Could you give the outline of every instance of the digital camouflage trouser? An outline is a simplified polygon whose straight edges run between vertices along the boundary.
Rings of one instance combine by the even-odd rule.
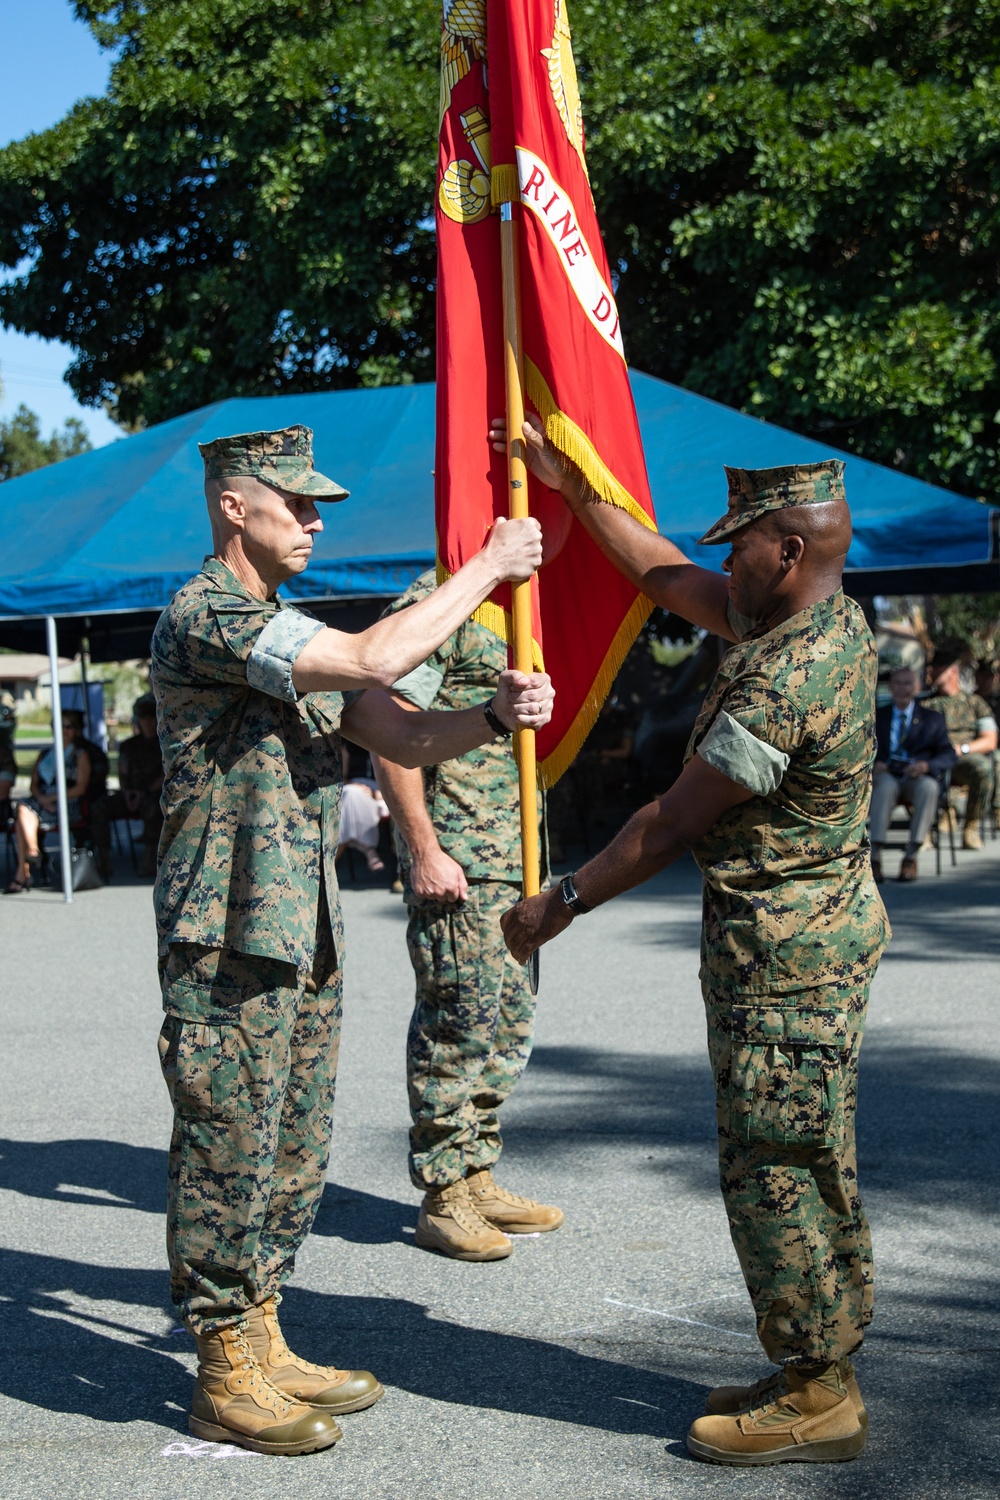
[[[310,1230],[321,1196],[328,1161],[341,1021],[341,972],[333,967],[332,944],[321,928],[319,950],[311,967],[189,944],[171,946],[162,976],[165,1017],[159,1040],[160,1060],[175,1112],[169,1160],[167,1237],[173,1299],[192,1332],[231,1322],[278,1290],[292,1272],[297,1251]]]
[[[858,1193],[855,1130],[857,1068],[868,988],[857,993],[851,1022],[857,1026],[841,1046],[774,1042],[734,1035],[732,1008],[707,997],[709,1051],[716,1086],[721,1187],[734,1243],[756,1314],[758,1336],[773,1363],[830,1361],[855,1351],[872,1316],[873,1268],[870,1233]]]
[[[475,1170],[494,1166],[503,1148],[497,1112],[523,1073],[531,1051],[535,1006],[524,968],[509,957],[500,928],[500,916],[520,897],[520,888],[506,881],[470,884],[467,901],[453,906],[414,902],[409,908],[408,947],[416,978],[416,999],[407,1039],[407,1075],[412,1127],[410,1133],[410,1176],[416,1187],[448,1185]]]
[[[989,811],[993,784],[993,763],[991,754],[971,754],[959,758],[951,773],[952,786],[968,788],[964,822],[966,827],[975,828],[983,815]]]

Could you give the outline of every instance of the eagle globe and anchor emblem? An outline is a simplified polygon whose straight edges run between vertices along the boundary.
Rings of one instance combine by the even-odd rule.
[[[438,195],[440,207],[447,217],[460,224],[476,224],[492,213],[491,174],[492,163],[489,122],[481,107],[473,106],[458,117],[475,160],[460,158],[450,161],[442,174]],[[441,88],[439,130],[451,103],[452,91],[477,62],[486,64],[486,0],[444,0],[443,13]],[[552,41],[540,53],[546,60],[549,85],[559,117],[586,173],[583,139],[582,111],[565,0],[554,0]]]

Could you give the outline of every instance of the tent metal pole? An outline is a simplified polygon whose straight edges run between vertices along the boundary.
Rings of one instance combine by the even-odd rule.
[[[61,696],[58,669],[58,643],[55,617],[46,615],[46,630],[52,688],[52,717],[57,793],[60,844],[64,901],[69,905],[73,900],[67,789],[61,714]]]
[[[94,739],[91,721],[89,693],[89,685],[87,671],[87,660],[89,641],[85,638],[81,638],[80,647],[80,663],[85,733],[89,739]]]

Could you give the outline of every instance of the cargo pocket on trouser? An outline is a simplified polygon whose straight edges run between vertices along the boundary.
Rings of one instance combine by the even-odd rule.
[[[240,1057],[240,1029],[233,1025],[212,1025],[168,1015],[165,1019],[159,1036],[159,1057],[177,1119],[213,1121],[220,1123],[232,1123],[240,1117],[242,1096]]]
[[[843,1139],[845,1101],[847,1086],[844,1064],[847,1056],[839,1046],[781,1041],[766,1044],[733,1042],[730,1069],[730,1129],[736,1140],[748,1145],[770,1145],[818,1150],[839,1150]]]
[[[254,1263],[273,1160],[275,1127],[268,1132],[253,1106],[255,1061],[242,1028],[234,1024],[213,1024],[166,1015],[159,1037],[160,1062],[175,1111],[169,1158],[167,1237],[174,1300],[188,1318],[211,1318],[239,1314],[254,1299],[247,1273]]]

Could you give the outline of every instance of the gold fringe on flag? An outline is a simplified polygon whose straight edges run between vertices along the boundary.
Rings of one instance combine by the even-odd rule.
[[[527,397],[543,421],[548,439],[582,473],[596,498],[618,506],[654,532],[657,526],[607,467],[585,433],[558,408],[542,375],[530,359],[525,358],[525,384]],[[552,753],[538,764],[538,780],[544,789],[552,788],[576,758],[590,732],[624,661],[654,606],[645,594],[638,595],[620,624],[591,687],[576,716]],[[471,616],[510,646],[513,637],[510,612],[487,599]],[[514,167],[493,168],[493,197],[497,203],[497,173],[513,173],[515,199],[518,192]],[[540,644],[532,638],[533,669],[545,670]],[[452,575],[437,561],[437,578],[439,584]]]
[[[608,468],[585,433],[558,408],[544,378],[530,359],[525,358],[526,395],[543,421],[548,439],[582,474],[596,497],[621,508],[649,529],[656,530],[655,524]],[[645,595],[639,594],[618,628],[587,696],[557,747],[539,766],[539,779],[546,788],[552,787],[566,771],[582,747],[593,726],[615,678],[642,627],[655,606]]]
[[[499,208],[502,204],[520,201],[520,190],[517,169],[514,164],[501,164],[492,167],[491,176],[491,199],[493,208]]]
[[[647,528],[656,531],[656,525],[606,466],[584,432],[558,408],[544,379],[532,361],[525,357],[525,383],[527,396],[543,421],[547,437],[553,444],[584,476],[597,498],[622,508]]]
[[[513,644],[513,627],[510,611],[504,609],[488,598],[473,613],[471,618],[489,630],[508,646]],[[534,670],[540,672],[545,670],[541,646],[533,636],[532,641],[532,661]],[[438,586],[453,575],[437,558],[436,563],[436,575]]]
[[[552,753],[538,764],[539,783],[547,790],[553,787],[574,761],[594,725],[612,685],[641,629],[654,607],[646,595],[640,594],[634,601],[618,629],[589,692],[573,721]]]

